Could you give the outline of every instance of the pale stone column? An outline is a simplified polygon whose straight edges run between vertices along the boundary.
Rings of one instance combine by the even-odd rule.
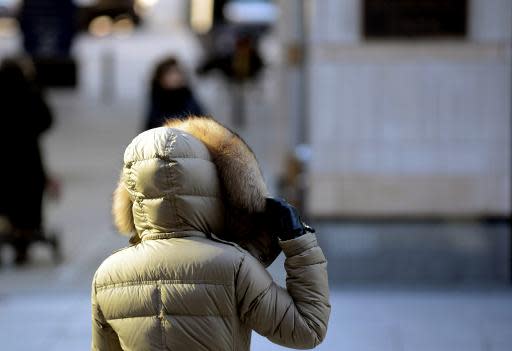
[[[279,107],[279,113],[288,126],[288,143],[290,150],[298,144],[304,142],[304,123],[307,114],[306,107],[305,85],[305,53],[304,46],[307,45],[304,35],[306,30],[304,20],[304,1],[292,1],[280,0],[278,3],[280,11],[280,16],[277,26],[277,31],[282,47],[283,56],[282,60],[281,83],[281,90],[282,102]]]
[[[512,30],[512,1],[508,0],[468,0],[469,11],[468,26],[468,36],[471,41],[476,42],[510,42]]]

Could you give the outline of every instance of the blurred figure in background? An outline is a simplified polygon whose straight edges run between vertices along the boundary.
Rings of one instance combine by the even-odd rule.
[[[21,3],[21,7],[18,16],[21,29],[23,33],[23,46],[26,52],[33,57],[38,58],[60,58],[69,56],[76,30],[75,18],[76,10],[76,6],[73,0],[25,0]]]
[[[250,36],[246,35],[238,37],[234,40],[235,44],[231,51],[222,51],[219,49],[210,56],[205,59],[198,68],[198,74],[205,74],[214,70],[218,70],[223,73],[226,78],[231,82],[238,83],[242,83],[249,80],[256,80],[264,67],[263,61],[257,49],[256,41]]]
[[[170,56],[159,62],[154,71],[151,82],[149,108],[144,127],[145,130],[162,126],[165,120],[175,118],[179,119],[191,115],[204,115],[203,110],[191,90],[188,84],[185,73],[178,60],[174,57]]]
[[[224,47],[216,48],[214,52],[201,63],[197,70],[200,75],[205,75],[212,71],[217,70],[223,74],[229,83],[232,102],[232,118],[233,124],[237,127],[244,127],[246,122],[246,103],[245,99],[246,83],[257,80],[264,67],[264,62],[257,48],[257,44],[256,39],[249,35],[242,35],[234,33],[234,47],[230,50],[226,51]]]
[[[28,259],[27,252],[31,241],[40,233],[42,226],[42,204],[43,192],[47,183],[47,178],[44,167],[39,144],[39,138],[42,133],[50,128],[52,121],[52,114],[42,95],[35,78],[35,71],[30,60],[23,60],[5,59],[0,65],[0,94],[2,101],[0,120],[0,148],[3,152],[0,173],[0,183],[4,185],[3,198],[0,204],[0,216],[5,217],[11,226],[12,242],[16,252],[15,264],[24,264]]]

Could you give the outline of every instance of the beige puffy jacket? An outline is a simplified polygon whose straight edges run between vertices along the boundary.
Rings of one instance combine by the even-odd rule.
[[[234,243],[219,238],[226,229],[224,211],[238,205],[248,211],[262,209],[261,197],[267,195],[253,154],[236,135],[209,119],[195,118],[183,124],[149,130],[136,137],[126,150],[121,180],[114,196],[114,216],[119,229],[132,234],[133,245],[115,253],[105,260],[97,270],[92,286],[92,350],[249,350],[251,329],[276,343],[293,348],[313,348],[322,341],[326,333],[330,310],[325,259],[313,233],[278,243],[286,256],[287,290],[275,284],[263,265],[268,263],[258,257],[257,246],[247,245],[248,240],[238,240],[253,254]],[[230,182],[225,178],[238,169],[240,179]],[[250,187],[250,192],[236,187]]]

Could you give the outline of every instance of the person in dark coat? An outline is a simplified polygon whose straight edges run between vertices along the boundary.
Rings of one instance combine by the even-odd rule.
[[[15,263],[19,264],[27,262],[27,252],[31,236],[36,235],[42,229],[42,199],[47,179],[39,144],[39,136],[52,125],[52,114],[35,82],[35,75],[33,68],[27,60],[25,64],[13,59],[5,59],[0,66],[0,94],[1,98],[0,115],[0,128],[1,132],[0,143],[3,158],[0,168],[0,183],[4,185],[2,201],[0,203],[0,215],[6,217],[12,228],[15,239],[14,244],[16,252]]]
[[[23,45],[25,52],[34,57],[43,57],[47,58],[52,57],[68,57],[70,52],[76,30],[75,22],[77,9],[73,0],[24,0],[21,4],[18,19],[23,36]]]
[[[188,84],[183,70],[178,61],[175,57],[168,57],[157,64],[151,82],[149,110],[145,123],[144,130],[162,126],[166,120],[176,118],[180,119],[192,115],[204,115],[203,110],[193,94]]]
[[[264,63],[262,58],[258,51],[255,40],[249,36],[242,36],[236,39],[235,44],[232,50],[227,52],[218,52],[213,54],[200,64],[197,70],[198,74],[203,75],[216,70],[220,71],[231,83],[239,84],[256,79],[258,78],[264,67]],[[239,85],[236,89],[240,89]]]

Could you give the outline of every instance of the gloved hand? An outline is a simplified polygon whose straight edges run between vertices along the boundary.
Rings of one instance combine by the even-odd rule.
[[[265,215],[271,230],[275,232],[281,240],[288,240],[296,238],[308,232],[315,233],[314,229],[302,222],[300,217],[296,208],[291,205],[283,199],[279,198],[267,198],[266,201]]]

